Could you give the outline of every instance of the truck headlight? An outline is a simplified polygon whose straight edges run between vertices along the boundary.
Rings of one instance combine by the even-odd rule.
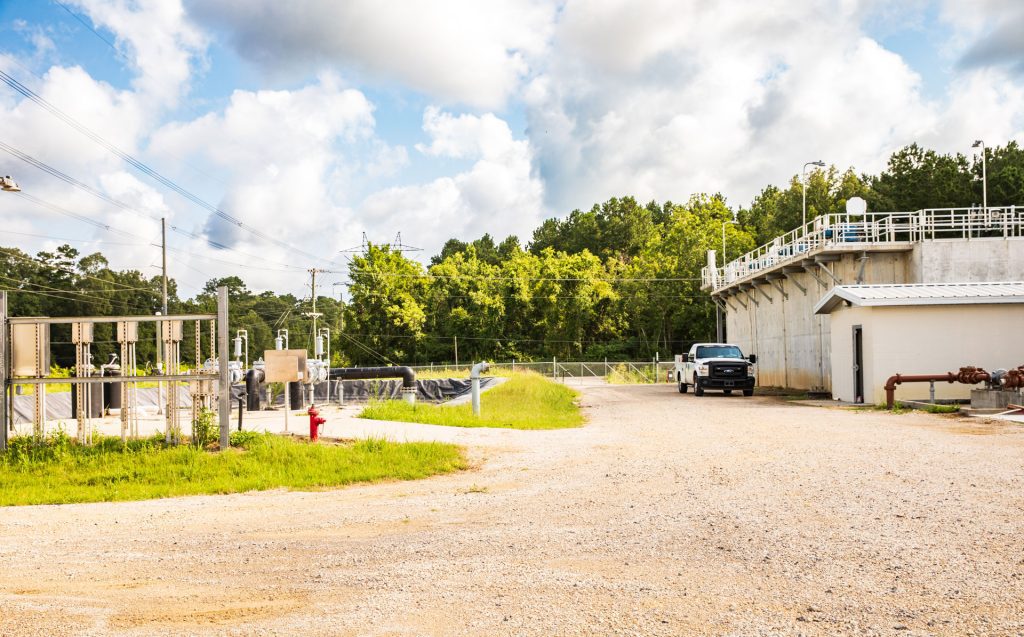
[[[708,373],[708,366],[706,365],[699,365],[698,368],[698,374],[701,375],[707,375]]]

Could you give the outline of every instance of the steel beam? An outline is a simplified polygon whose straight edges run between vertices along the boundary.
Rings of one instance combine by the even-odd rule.
[[[103,376],[58,378],[54,377],[34,378],[9,378],[9,384],[14,385],[79,384],[112,383],[146,382],[155,381],[184,381],[211,380],[219,378],[217,374],[201,373],[197,374],[185,374],[138,376]]]
[[[126,321],[133,322],[151,322],[197,320],[210,320],[215,319],[219,316],[215,314],[197,314],[191,315],[149,316],[150,315],[135,316],[69,317],[12,317],[8,319],[8,324],[62,324],[85,323],[113,323]]]
[[[782,296],[784,300],[788,300],[788,295],[785,291],[781,283],[778,279],[773,278],[769,279],[771,284],[779,291]]]

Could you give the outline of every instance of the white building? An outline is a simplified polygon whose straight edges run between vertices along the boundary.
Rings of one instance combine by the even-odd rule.
[[[713,253],[709,253],[710,264],[702,272],[702,281],[723,314],[724,340],[740,345],[744,352],[758,354],[758,382],[762,385],[831,392],[833,384],[831,313],[818,313],[815,306],[837,286],[982,282],[1019,280],[1024,272],[1024,207],[924,210],[908,213],[878,213],[826,215],[718,268]],[[972,356],[955,366],[982,363]],[[891,371],[909,373],[909,367]]]
[[[888,378],[896,374],[938,374],[957,371],[962,366],[971,365],[989,370],[1013,368],[1024,363],[1024,282],[996,283],[859,285],[833,287],[815,306],[815,314],[830,316],[831,390],[834,399],[875,404],[885,401],[884,387]],[[939,399],[969,399],[972,386],[955,383],[935,383],[935,396]],[[897,393],[905,399],[928,399],[929,384],[902,385]]]

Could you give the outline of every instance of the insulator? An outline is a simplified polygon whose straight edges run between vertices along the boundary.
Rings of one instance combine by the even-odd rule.
[[[234,357],[238,358],[242,356],[242,340],[240,337],[236,337],[233,339],[234,353]]]
[[[315,356],[319,357],[323,355],[324,351],[324,341],[323,336],[317,334],[315,341]]]
[[[280,335],[274,338],[275,350],[282,350],[283,348],[283,339]]]

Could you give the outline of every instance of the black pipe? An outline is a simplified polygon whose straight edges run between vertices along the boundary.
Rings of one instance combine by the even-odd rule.
[[[402,378],[403,388],[415,388],[415,371],[408,366],[391,366],[385,367],[345,368],[330,368],[328,376],[330,380],[347,380],[389,378]]]
[[[288,391],[290,409],[295,410],[303,409],[307,406],[306,401],[306,393],[304,384],[301,382],[291,382],[287,384],[286,392]]]
[[[243,431],[243,408],[245,405],[245,400],[243,396],[238,396],[238,431]]]
[[[247,396],[246,403],[246,409],[249,411],[260,411],[260,386],[264,381],[265,377],[264,370],[256,369],[251,369],[246,373],[245,380],[245,384]]]

